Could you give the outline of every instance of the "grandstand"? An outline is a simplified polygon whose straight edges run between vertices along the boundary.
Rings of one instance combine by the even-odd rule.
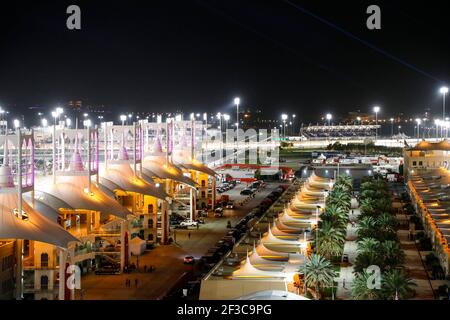
[[[309,140],[312,139],[330,139],[337,138],[344,139],[346,138],[351,139],[366,138],[375,137],[377,128],[379,130],[381,126],[379,125],[319,125],[311,126],[302,127],[301,132],[301,136]]]

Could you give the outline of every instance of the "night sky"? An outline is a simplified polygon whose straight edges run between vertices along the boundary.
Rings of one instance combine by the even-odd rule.
[[[308,1],[292,0],[254,1],[250,0],[116,1],[58,1],[14,1],[14,5],[1,4],[0,17],[0,105],[16,114],[25,114],[28,107],[39,105],[51,107],[75,99],[106,105],[115,111],[173,111],[180,109],[186,112],[233,112],[233,98],[240,95],[243,107],[260,108],[269,117],[279,117],[282,111],[296,113],[302,122],[314,121],[327,112],[338,114],[359,110],[367,112],[377,103],[386,117],[404,111],[414,116],[429,106],[437,115],[441,113],[441,97],[438,90],[441,85],[449,83],[450,67],[449,23],[444,1],[428,1],[421,4],[409,1]],[[71,4],[80,5],[82,12],[82,31],[71,31],[66,28],[66,7]],[[366,28],[366,7],[376,3],[382,8],[382,30],[371,31]]]

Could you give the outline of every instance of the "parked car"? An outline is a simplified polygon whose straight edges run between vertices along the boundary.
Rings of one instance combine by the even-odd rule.
[[[195,264],[195,258],[192,256],[185,256],[184,259],[184,264]]]
[[[251,189],[247,188],[243,189],[240,193],[240,195],[251,195],[253,193]]]
[[[226,204],[226,209],[234,209],[234,203],[231,201]]]
[[[182,221],[180,224],[181,227],[196,227],[198,226],[198,222],[190,220],[184,220],[186,221]]]
[[[223,215],[223,208],[221,207],[219,207],[215,209],[215,211],[214,216],[217,217],[222,217]]]

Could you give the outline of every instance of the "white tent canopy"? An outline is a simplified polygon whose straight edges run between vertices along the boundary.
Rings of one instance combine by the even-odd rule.
[[[100,178],[100,182],[108,187],[108,182],[110,181],[117,185],[121,190],[133,192],[146,195],[155,197],[159,199],[164,200],[169,197],[162,189],[156,187],[155,185],[148,183],[142,179],[134,175],[134,173],[129,164],[116,164],[108,166],[108,169],[101,170]]]
[[[18,211],[18,203],[19,199],[17,193],[2,193],[0,196],[0,239],[17,239],[32,240],[51,244],[63,248],[67,248],[69,243],[73,241],[79,242],[79,240],[66,231],[58,224],[43,216],[24,201],[23,202],[23,217],[20,216]]]
[[[137,236],[130,240],[129,245],[130,251],[132,255],[138,256],[144,253],[146,248],[146,241],[143,240]]]
[[[56,204],[52,204],[52,197],[54,197],[68,204],[71,208],[97,211],[103,214],[109,214],[126,220],[128,215],[133,215],[130,211],[123,207],[114,199],[110,197],[103,192],[93,183],[91,183],[91,193],[87,192],[88,181],[86,176],[61,176],[55,185],[48,179],[41,179],[40,184],[35,186],[37,190],[42,192],[44,199],[40,199],[54,208]],[[45,199],[45,193],[51,196]]]

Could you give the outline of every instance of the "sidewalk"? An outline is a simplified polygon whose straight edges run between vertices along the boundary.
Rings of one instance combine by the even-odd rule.
[[[412,299],[417,300],[433,300],[434,298],[433,293],[428,276],[421,259],[420,255],[414,242],[408,239],[408,230],[398,230],[398,236],[400,240],[401,247],[405,254],[405,261],[403,265],[411,278],[417,285],[415,288],[416,292],[416,296]]]
[[[336,295],[336,299],[343,300],[351,300],[351,286],[354,278],[353,269],[353,264],[356,258],[357,252],[357,245],[356,241],[357,237],[357,224],[354,228],[350,222],[347,226],[346,241],[344,245],[343,255],[347,254],[349,258],[349,262],[348,266],[341,267],[339,276],[336,280],[338,284],[337,289]],[[349,221],[355,221],[360,214],[360,209],[358,208],[356,209],[350,210],[349,215]],[[344,286],[344,279],[345,281],[345,289]]]

